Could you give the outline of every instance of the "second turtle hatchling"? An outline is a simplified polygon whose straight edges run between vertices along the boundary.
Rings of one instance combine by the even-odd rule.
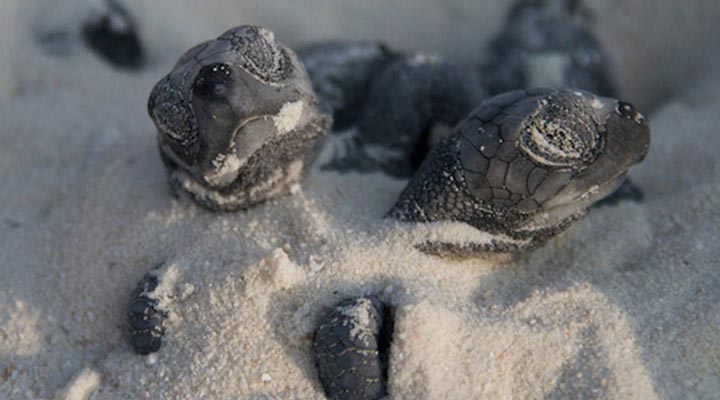
[[[294,183],[298,182],[305,166],[312,157],[317,143],[329,129],[331,117],[321,112],[306,71],[292,50],[277,42],[269,30],[253,26],[240,26],[224,33],[216,39],[199,44],[185,53],[170,73],[160,80],[153,89],[148,102],[148,111],[157,128],[157,135],[161,156],[169,172],[172,185],[191,194],[197,202],[211,209],[227,211],[246,208],[286,193]]]

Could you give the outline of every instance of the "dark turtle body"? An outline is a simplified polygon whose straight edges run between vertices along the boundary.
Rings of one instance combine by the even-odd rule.
[[[358,124],[361,140],[373,157],[371,147],[378,147],[382,149],[382,158],[374,157],[385,172],[395,176],[410,176],[423,160],[430,148],[439,141],[460,121],[488,95],[477,76],[470,70],[448,62],[437,55],[418,53],[394,62],[379,75],[373,85],[362,116]]]
[[[320,103],[322,111],[333,115],[333,131],[340,131],[354,125],[360,117],[372,84],[378,76],[389,64],[398,59],[400,55],[381,43],[367,42],[338,42],[332,41],[312,44],[298,49],[297,54],[305,66]]]
[[[617,96],[615,85],[612,78],[610,59],[600,43],[596,40],[591,31],[589,18],[578,0],[524,0],[514,5],[502,30],[490,44],[488,62],[480,69],[484,84],[493,95],[512,90],[540,87],[581,89],[604,96]]]
[[[159,306],[159,300],[153,295],[158,285],[159,279],[156,273],[159,268],[155,268],[144,276],[138,283],[132,294],[131,299],[127,306],[127,314],[130,331],[130,341],[134,351],[138,354],[143,355],[147,355],[158,351],[162,344],[162,339],[165,333],[165,322],[168,317],[168,312]]]
[[[288,192],[291,185],[299,181],[303,169],[319,140],[329,128],[331,118],[320,111],[305,69],[292,51],[276,41],[272,32],[260,27],[242,26],[227,31],[216,39],[198,45],[184,54],[171,72],[159,81],[152,91],[148,104],[148,111],[157,128],[161,155],[169,171],[172,184],[189,193],[201,204],[215,210],[234,210],[248,207]]]

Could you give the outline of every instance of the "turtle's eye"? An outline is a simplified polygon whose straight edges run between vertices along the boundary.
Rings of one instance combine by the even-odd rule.
[[[632,104],[626,102],[618,101],[616,112],[621,116],[629,120],[634,120],[637,124],[642,125],[644,121],[644,116],[640,113],[635,110]]]
[[[193,84],[193,93],[197,96],[210,100],[218,100],[226,98],[231,93],[231,85],[232,75],[229,66],[220,63],[203,67],[198,74]]]
[[[632,104],[620,101],[618,103],[617,110],[618,114],[628,117],[633,115],[634,113],[634,108]]]

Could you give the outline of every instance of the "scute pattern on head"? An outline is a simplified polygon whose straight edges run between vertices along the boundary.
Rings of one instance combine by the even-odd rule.
[[[188,149],[194,145],[197,140],[197,123],[194,114],[188,108],[188,102],[185,98],[182,92],[172,87],[165,81],[159,85],[158,96],[150,100],[149,108],[159,129],[167,133],[168,137],[177,141],[183,147]]]
[[[229,40],[233,50],[238,58],[234,63],[266,83],[277,83],[287,79],[291,72],[292,65],[286,52],[278,46],[272,32],[264,28],[253,26],[242,26],[229,30],[220,36],[218,40]]]

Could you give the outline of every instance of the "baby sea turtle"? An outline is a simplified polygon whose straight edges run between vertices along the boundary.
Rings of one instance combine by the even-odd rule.
[[[428,222],[447,220],[466,223],[490,235],[490,241],[465,243],[427,242],[416,246],[421,250],[438,255],[471,256],[486,252],[509,252],[529,249],[542,243],[582,216],[588,207],[614,190],[621,184],[628,169],[645,158],[649,145],[650,135],[647,120],[629,104],[578,90],[517,90],[487,100],[456,127],[452,134],[433,149],[388,215],[401,221]],[[392,310],[372,296],[344,300],[331,309],[320,321],[314,337],[313,350],[320,380],[329,399],[378,399],[386,395],[387,375],[393,324]]]
[[[334,157],[321,167],[326,170],[347,171],[380,171],[396,177],[409,177],[418,166],[431,147],[445,135],[487,95],[477,74],[471,69],[452,64],[435,54],[418,52],[407,55],[398,53],[381,44],[348,43],[342,44],[333,42],[310,47],[301,52],[321,102],[344,122],[333,126],[334,132],[345,137]]]
[[[331,41],[312,44],[300,48],[297,52],[309,75],[314,89],[320,102],[322,111],[333,115],[333,132],[341,131],[356,124],[361,115],[373,82],[376,78],[389,64],[398,59],[401,55],[382,43],[366,42],[344,42]]]
[[[374,157],[385,173],[395,176],[408,177],[417,168],[431,147],[437,142],[485,98],[487,94],[477,76],[471,70],[453,64],[436,55],[423,53],[417,53],[402,58],[389,65],[374,81],[362,116],[358,122],[359,138],[368,150],[368,155],[373,157],[373,147],[385,149]]]
[[[331,124],[331,118],[319,110],[317,101],[304,68],[292,51],[276,41],[272,32],[256,26],[240,26],[224,33],[216,39],[195,46],[183,55],[170,73],[160,80],[153,89],[148,102],[148,111],[156,126],[160,152],[174,186],[190,193],[197,202],[211,209],[228,211],[246,208],[286,193],[298,181],[316,146]]]
[[[100,9],[83,25],[82,34],[85,44],[108,62],[120,68],[131,69],[137,69],[141,67],[144,61],[144,51],[139,37],[134,19],[124,7],[113,0],[106,0],[96,2]]]
[[[388,215],[402,221],[423,222],[446,221],[463,222],[494,236],[488,244],[474,243],[456,246],[450,243],[424,243],[421,248],[432,253],[476,253],[488,251],[510,252],[531,249],[568,227],[570,223],[580,218],[589,206],[615,190],[622,182],[629,168],[643,160],[649,148],[650,132],[646,119],[629,104],[578,90],[541,90],[519,90],[496,96],[484,102],[454,129],[453,134],[436,146],[413,177]]]
[[[579,0],[524,0],[515,4],[512,8],[503,29],[491,43],[488,56],[488,62],[480,69],[483,81],[491,94],[499,94],[511,90],[541,87],[581,89],[604,96],[617,96],[615,85],[612,79],[610,59],[601,45],[592,34],[588,17]]]

